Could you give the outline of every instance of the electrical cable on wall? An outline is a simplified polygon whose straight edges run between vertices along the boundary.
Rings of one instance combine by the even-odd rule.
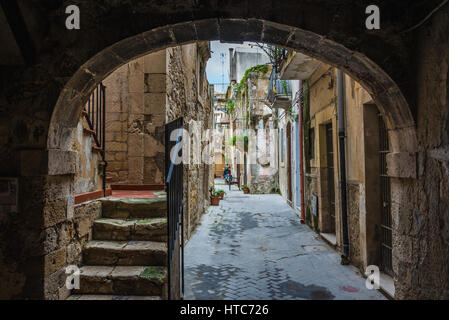
[[[402,34],[407,33],[416,29],[423,25],[426,22],[439,10],[445,5],[449,2],[449,0],[444,0],[444,1],[427,15],[424,19],[414,26],[408,29],[401,32],[399,33]]]

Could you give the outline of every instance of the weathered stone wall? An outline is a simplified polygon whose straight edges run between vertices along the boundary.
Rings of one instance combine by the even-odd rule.
[[[304,207],[305,213],[306,222],[314,231],[319,232],[318,225],[318,216],[313,211],[313,195],[318,195],[319,193],[318,187],[319,187],[318,181],[317,179],[317,175],[313,173],[306,173],[304,179],[305,180],[304,184],[304,188],[305,208]],[[319,203],[317,206],[318,210],[320,210]],[[316,170],[311,170],[314,171]]]
[[[94,201],[70,208],[73,203],[73,195],[90,192],[102,189],[102,176],[99,167],[101,155],[91,149],[94,144],[91,134],[84,132],[83,128],[89,128],[83,116],[81,116],[76,129],[74,143],[72,147],[75,174],[74,172],[73,180],[68,177],[50,177],[47,183],[51,186],[49,192],[56,192],[58,198],[48,202],[44,207],[45,217],[43,223],[43,230],[40,237],[44,242],[42,248],[36,250],[35,255],[45,254],[43,275],[45,279],[44,294],[46,299],[58,300],[65,299],[70,295],[70,291],[65,287],[67,265],[81,265],[81,248],[91,237],[91,227],[94,221],[101,213],[101,202]],[[68,189],[59,189],[62,181]],[[41,276],[36,274],[37,281],[43,281]],[[11,278],[7,281],[18,281],[17,279]],[[6,278],[4,283],[8,285]],[[64,198],[68,197],[69,201]]]
[[[449,299],[449,154],[449,118],[449,39],[448,35],[449,23],[449,8],[447,7],[435,15],[431,22],[415,33],[417,43],[416,50],[416,76],[413,81],[416,87],[417,125],[419,144],[419,152],[405,157],[401,170],[389,170],[396,178],[392,179],[392,184],[400,185],[405,190],[404,194],[393,194],[393,219],[394,237],[393,262],[396,267],[396,296],[403,298],[436,298]],[[412,161],[405,161],[410,156]]]
[[[266,99],[269,85],[269,77],[271,73],[271,69],[269,65],[266,73],[258,72],[253,72],[248,75],[248,85],[247,83],[248,92],[247,101],[243,101],[247,107],[247,117],[249,120],[249,128],[254,130],[257,135],[256,137],[257,159],[254,159],[254,153],[248,157],[250,162],[254,163],[254,167],[247,171],[251,174],[248,183],[251,193],[258,194],[267,194],[275,192],[278,188],[278,174],[276,156],[272,152],[272,147],[276,142],[274,134],[273,112],[265,105],[262,99]]]
[[[210,54],[207,42],[170,48],[137,59],[118,69],[105,80],[108,104],[107,121],[107,141],[108,183],[151,184],[164,184],[165,171],[164,124],[182,116],[188,130],[190,121],[202,122],[201,130],[212,128],[209,89],[205,74],[205,65]],[[185,197],[186,231],[187,239],[193,231],[205,209],[204,204],[208,203],[209,169],[204,163],[197,164],[193,162],[185,167]],[[192,161],[198,153],[192,152],[191,155]],[[200,149],[204,149],[206,143],[202,142]],[[203,79],[202,90],[200,83],[200,78]]]
[[[71,293],[66,286],[66,266],[70,265],[74,266],[78,266],[82,265],[82,249],[85,243],[92,239],[92,227],[94,220],[101,216],[101,201],[92,201],[76,206],[75,206],[72,218],[51,227],[45,230],[46,238],[44,248],[52,252],[46,256],[45,273],[46,280],[45,287],[45,293],[46,299],[57,300],[65,300]]]
[[[240,174],[240,185],[244,185],[246,180],[251,193],[254,194],[267,194],[275,192],[278,188],[278,179],[276,152],[271,152],[275,142],[273,135],[274,131],[273,117],[272,110],[265,105],[264,101],[267,95],[271,70],[271,66],[267,65],[266,73],[262,71],[251,72],[247,74],[247,78],[241,90],[241,95],[233,94],[235,104],[235,108],[231,116],[232,128],[233,129],[232,136],[236,137],[236,146],[229,146],[229,141],[225,141],[233,154],[232,171],[235,178]],[[244,136],[248,137],[248,143],[246,147],[243,139]],[[247,159],[245,171],[245,154]],[[241,172],[236,172],[239,167]],[[240,166],[236,166],[239,162]]]
[[[206,63],[210,56],[209,45],[206,41],[202,43],[187,45],[167,49],[167,120],[170,121],[182,116],[184,120],[184,127],[191,135],[192,150],[190,154],[190,164],[184,164],[184,225],[185,239],[189,239],[197,226],[202,215],[209,206],[208,188],[213,185],[213,167],[205,164],[196,150],[203,152],[208,142],[202,140],[195,151],[193,135],[196,128],[202,131],[204,135],[206,129],[213,129],[213,108],[211,98],[210,89],[205,76],[205,69]]]
[[[107,174],[107,183],[144,184],[162,184],[165,176],[164,141],[163,131],[165,122],[165,92],[166,88],[165,49],[135,60],[121,67],[103,81],[106,88],[107,111],[106,118],[107,123],[106,130],[106,159],[108,163]]]
[[[350,249],[350,258],[351,264],[359,268],[363,271],[363,262],[361,261],[360,244],[360,232],[361,228],[360,223],[360,217],[362,208],[360,208],[360,184],[352,182],[347,182],[347,203],[348,225],[348,230]],[[348,163],[349,167],[352,164]]]

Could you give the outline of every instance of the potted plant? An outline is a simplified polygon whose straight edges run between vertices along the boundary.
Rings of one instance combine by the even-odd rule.
[[[215,189],[211,187],[209,190],[210,194],[211,207],[212,206],[219,206],[220,199],[220,195],[219,193],[215,191]]]
[[[217,190],[217,194],[219,194],[220,198],[220,200],[223,200],[225,195],[226,195],[226,192],[223,190],[219,190],[218,192]]]
[[[242,186],[242,191],[243,189],[244,194],[249,194],[250,190],[248,186],[247,185],[243,185],[245,186]]]

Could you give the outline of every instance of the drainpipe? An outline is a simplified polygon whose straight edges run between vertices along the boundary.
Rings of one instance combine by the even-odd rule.
[[[304,131],[303,116],[303,104],[300,100],[299,103],[299,126],[300,124],[299,133],[299,138],[300,160],[300,194],[301,200],[300,198],[301,204],[300,203],[301,213],[301,217],[300,222],[301,224],[305,224],[305,206],[304,183],[304,159],[303,144],[304,136],[303,129]],[[303,89],[302,81],[300,81],[300,93],[301,91],[302,93]]]
[[[341,258],[341,264],[349,264],[349,241],[347,220],[347,203],[346,180],[346,171],[345,148],[345,103],[344,80],[344,76],[341,70],[337,69],[337,79],[338,101],[337,107],[338,111],[338,125],[339,145],[340,151],[339,155],[340,159],[340,173],[341,177],[340,180],[342,220],[343,250],[343,254]]]

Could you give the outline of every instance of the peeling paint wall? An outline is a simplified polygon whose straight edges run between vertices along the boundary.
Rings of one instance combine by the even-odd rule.
[[[89,128],[84,118],[81,118],[76,129],[76,139],[72,150],[76,152],[76,170],[74,186],[75,194],[81,194],[103,189],[102,183],[103,181],[102,170],[99,166],[101,161],[101,153],[92,150],[92,148],[95,144],[91,135],[91,134],[84,132],[83,128]]]
[[[337,121],[336,116],[336,84],[335,69],[325,64],[321,64],[308,80],[309,86],[308,96],[309,106],[310,127],[309,132],[305,132],[307,147],[309,154],[305,154],[306,167],[310,167],[310,172],[306,173],[305,200],[308,204],[307,215],[307,219],[311,225],[315,227],[319,232],[328,233],[335,233],[337,240],[337,246],[341,245],[340,238],[339,217],[337,213],[335,216],[335,224],[330,217],[328,193],[331,186],[328,185],[328,165],[332,165],[334,169],[334,183],[333,187],[335,196],[335,212],[339,212],[339,188],[338,155],[337,130],[336,125]],[[332,159],[327,159],[327,154],[326,125],[332,124],[332,132],[334,156]],[[312,211],[312,196],[317,197],[317,215],[314,215]]]
[[[276,154],[272,148],[275,144],[274,137],[274,127],[272,111],[265,105],[264,101],[267,95],[271,70],[271,66],[268,64],[266,73],[260,72],[253,72],[249,73],[241,91],[241,96],[235,96],[235,108],[231,117],[231,126],[233,130],[232,137],[225,141],[233,155],[232,167],[231,170],[234,177],[237,178],[238,168],[240,168],[240,186],[244,185],[245,177],[245,172],[247,184],[252,194],[267,194],[275,192],[278,188],[278,184],[277,180],[278,174],[276,158]],[[229,141],[234,135],[236,138],[236,146],[229,146]],[[244,136],[248,137],[248,143],[246,147],[243,138]],[[248,67],[253,67],[258,64],[249,64]],[[247,160],[245,169],[245,154]],[[257,60],[258,55],[252,58]]]

